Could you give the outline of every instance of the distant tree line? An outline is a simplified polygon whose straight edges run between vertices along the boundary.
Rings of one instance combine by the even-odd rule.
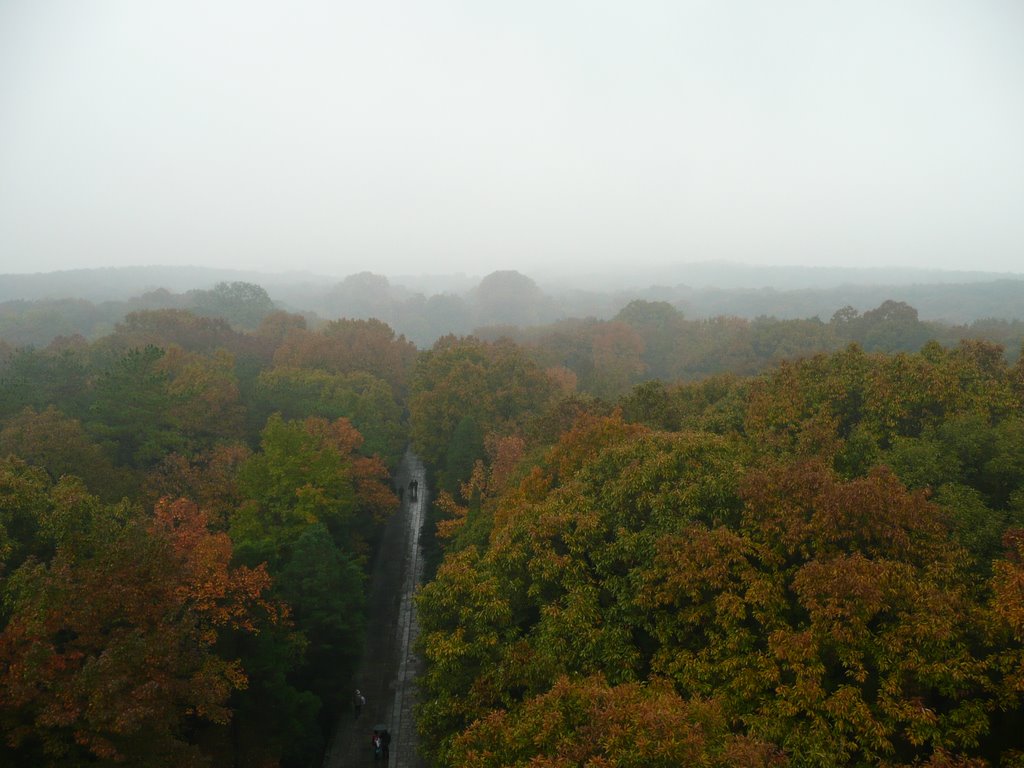
[[[178,294],[166,289],[149,290],[134,298],[94,303],[75,296],[65,280],[54,284],[65,298],[25,300],[16,299],[0,302],[0,338],[15,346],[45,346],[56,337],[80,334],[91,340],[107,334],[130,312],[145,309],[186,309],[198,315],[226,319],[234,328],[254,330],[264,316],[281,309],[302,314],[312,328],[331,319],[378,319],[423,349],[445,335],[484,334],[491,338],[501,328],[527,329],[559,323],[611,320],[632,302],[666,303],[692,321],[737,318],[750,321],[818,319],[825,322],[847,306],[865,314],[891,301],[913,306],[935,331],[956,338],[987,332],[1008,335],[1016,330],[996,327],[1001,324],[1019,327],[1024,299],[1024,280],[1008,279],[976,283],[887,286],[851,286],[794,290],[763,289],[751,290],[655,286],[640,290],[589,291],[562,289],[543,290],[531,279],[513,270],[493,272],[469,287],[435,290],[428,287],[394,285],[384,276],[362,271],[334,284],[276,286],[277,300],[272,300],[265,289],[250,282],[220,282],[210,289],[191,289]]]
[[[868,352],[913,352],[930,340],[951,347],[965,339],[983,338],[1004,346],[1010,362],[1015,361],[1024,342],[1024,322],[988,320],[963,327],[920,321],[916,310],[903,302],[889,300],[863,314],[848,306],[837,311],[827,323],[817,318],[789,321],[764,316],[751,320],[730,316],[691,320],[669,303],[634,300],[610,320],[568,320],[533,328],[497,327],[479,330],[479,337],[492,340],[507,338],[523,346],[539,364],[572,379],[581,391],[612,399],[645,380],[690,381],[725,373],[749,375],[791,359],[838,350],[853,342]]]

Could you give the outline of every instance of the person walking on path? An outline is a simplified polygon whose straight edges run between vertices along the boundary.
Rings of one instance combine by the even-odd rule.
[[[378,730],[374,730],[371,739],[371,744],[373,748],[373,759],[375,763],[381,760],[383,756],[383,752],[384,748],[382,735]]]
[[[353,699],[355,718],[356,720],[360,717],[362,710],[366,703],[366,699],[361,693],[359,689],[356,688]]]

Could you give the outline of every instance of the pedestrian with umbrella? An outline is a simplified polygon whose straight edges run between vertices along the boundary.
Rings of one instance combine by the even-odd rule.
[[[386,724],[378,723],[374,728],[371,742],[374,750],[374,762],[381,761],[387,763],[389,756],[389,749],[391,736]]]

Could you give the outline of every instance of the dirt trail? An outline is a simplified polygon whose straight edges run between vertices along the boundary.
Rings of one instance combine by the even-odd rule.
[[[388,766],[392,768],[424,768],[424,763],[416,753],[416,734],[412,711],[416,696],[415,678],[419,671],[419,661],[413,649],[418,631],[412,597],[423,572],[419,538],[425,511],[429,502],[424,468],[419,458],[408,449],[396,475],[397,487],[402,488],[404,497],[400,509],[387,524],[371,575],[368,627],[361,668],[356,677],[356,684],[368,702],[357,720],[350,705],[339,719],[324,764],[324,768],[344,768],[348,766],[384,766],[381,762],[374,762],[370,742],[372,731],[376,724],[385,724],[392,736]],[[413,497],[410,483],[417,483],[419,493]]]

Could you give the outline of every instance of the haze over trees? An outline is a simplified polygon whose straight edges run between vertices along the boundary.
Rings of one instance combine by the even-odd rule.
[[[280,309],[260,286],[228,283],[191,297],[192,305],[133,309],[96,337],[64,336],[38,346],[0,342],[0,687],[1,763],[15,765],[315,765],[345,701],[363,642],[367,572],[382,525],[398,504],[389,475],[408,441],[424,460],[439,496],[430,513],[430,580],[418,595],[425,671],[417,720],[426,754],[438,767],[555,764],[997,766],[1024,760],[1024,599],[1024,373],[1019,320],[957,326],[922,320],[916,307],[892,297],[864,310],[842,305],[828,318],[692,317],[670,301],[634,298],[608,317],[548,321],[549,297],[524,275],[496,272],[459,306],[474,323],[485,300],[505,323],[417,345],[382,318],[321,318]],[[344,282],[336,300],[371,305],[390,293],[386,281],[364,274]]]
[[[143,309],[187,309],[195,314],[225,319],[240,328],[252,329],[276,309],[302,314],[311,327],[332,319],[379,319],[423,349],[447,334],[465,335],[485,328],[536,327],[577,318],[611,319],[633,301],[666,302],[692,321],[721,317],[790,320],[817,318],[825,322],[849,305],[861,314],[894,300],[916,308],[923,322],[950,329],[952,334],[976,335],[975,327],[982,323],[1019,323],[1024,299],[1024,283],[1018,275],[887,270],[791,269],[691,264],[670,271],[626,273],[605,278],[578,276],[573,283],[550,279],[542,283],[513,270],[501,270],[479,278],[428,275],[388,277],[364,271],[342,279],[309,275],[280,275],[177,268],[85,270],[47,275],[0,275],[0,337],[15,345],[44,346],[57,337],[81,334],[92,340],[108,333],[131,312]]]
[[[1024,4],[1023,0],[570,2],[109,2],[0,0],[0,768],[332,768],[371,756],[368,725],[395,716],[394,757],[404,765],[412,721],[428,768],[1024,768]],[[369,694],[364,718],[352,720],[355,687]]]

